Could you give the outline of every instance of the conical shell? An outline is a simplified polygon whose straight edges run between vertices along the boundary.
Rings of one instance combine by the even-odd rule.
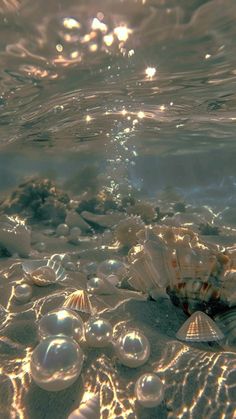
[[[80,405],[78,409],[74,410],[68,417],[68,419],[100,419],[100,399],[99,394],[96,394],[93,396],[85,402]]]
[[[92,306],[87,292],[83,290],[78,290],[69,295],[66,299],[63,305],[63,307],[73,310],[90,314],[93,312]]]
[[[204,313],[200,311],[197,311],[191,315],[182,326],[177,333],[176,336],[179,340],[191,342],[203,342],[218,341],[224,338],[223,334],[217,325],[209,316]]]

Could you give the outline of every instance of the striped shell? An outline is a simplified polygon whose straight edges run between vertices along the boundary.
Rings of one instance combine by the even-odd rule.
[[[73,310],[89,314],[93,314],[93,309],[90,300],[89,296],[87,292],[83,290],[78,290],[69,295],[66,299],[63,304],[63,307]]]
[[[223,334],[215,322],[207,315],[201,311],[197,311],[190,316],[182,326],[177,333],[176,336],[179,340],[190,342],[207,342],[218,341],[224,338]]]
[[[233,308],[223,313],[216,315],[214,319],[224,333],[226,337],[226,345],[233,347],[234,351],[236,348],[236,307]]]
[[[52,258],[50,259],[34,260],[24,261],[22,264],[22,268],[25,273],[29,276],[30,281],[39,286],[44,286],[49,285],[56,282],[63,282],[67,279],[67,275],[65,271],[60,262]]]
[[[95,394],[85,402],[82,402],[81,405],[68,416],[68,419],[100,419],[100,398],[99,394]]]

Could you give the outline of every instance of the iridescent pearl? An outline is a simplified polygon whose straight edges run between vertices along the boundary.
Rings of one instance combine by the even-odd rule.
[[[83,364],[84,357],[81,349],[77,343],[73,339],[62,336],[52,336],[40,342],[38,346],[34,350],[31,357],[31,361],[30,365],[32,378],[39,387],[49,391],[57,391],[65,389],[75,382],[81,371]]]
[[[135,395],[138,401],[142,406],[150,408],[157,406],[163,401],[164,395],[164,386],[162,382],[159,377],[155,374],[150,373],[146,373],[139,377],[140,378],[136,381],[135,388]]]
[[[117,293],[118,290],[109,282],[104,278],[92,277],[87,281],[87,289],[88,293],[100,295],[111,295]]]
[[[87,323],[85,326],[85,334],[86,340],[89,346],[94,347],[103,347],[108,346],[111,341],[112,335],[112,326],[109,321],[99,318],[91,318]]]
[[[61,309],[54,310],[48,313],[42,317],[39,323],[38,332],[40,339],[44,339],[50,336],[55,335],[61,335],[70,337],[79,342],[83,334],[83,322],[80,316],[76,313],[69,309],[59,308]]]
[[[28,284],[24,283],[26,284],[20,284],[15,287],[14,292],[14,296],[17,301],[23,303],[30,301],[32,294],[32,287]]]
[[[60,224],[57,226],[56,233],[59,236],[67,236],[69,233],[69,228],[67,224]]]
[[[119,280],[124,276],[125,276],[127,270],[125,265],[122,261],[113,259],[109,259],[102,262],[98,265],[97,271],[97,275],[103,277],[107,277],[110,275],[116,275],[119,279]]]
[[[121,363],[131,368],[135,368],[140,366],[147,362],[150,355],[150,345],[148,339],[140,331],[136,330],[130,330],[132,331],[125,332],[120,336],[115,344],[115,348],[116,354],[119,359]]]

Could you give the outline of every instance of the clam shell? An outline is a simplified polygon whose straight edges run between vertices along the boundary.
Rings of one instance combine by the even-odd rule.
[[[190,342],[207,342],[218,341],[224,338],[223,334],[217,325],[209,316],[204,313],[200,311],[197,311],[191,315],[182,326],[177,333],[176,336],[179,340]]]
[[[68,419],[100,419],[100,398],[99,394],[95,394],[85,402],[82,402],[81,405],[68,416]]]
[[[67,275],[65,270],[62,266],[60,262],[51,258],[52,259],[33,260],[29,260],[22,263],[22,268],[25,273],[29,276],[32,282],[40,286],[44,286],[49,285],[56,282],[62,282],[67,279]]]
[[[89,314],[92,314],[93,311],[89,296],[87,292],[83,290],[78,290],[69,295],[66,299],[63,304],[63,307],[73,310]]]

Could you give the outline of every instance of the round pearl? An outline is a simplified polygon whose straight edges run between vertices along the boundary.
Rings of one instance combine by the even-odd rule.
[[[69,234],[69,228],[67,224],[60,224],[57,226],[56,233],[59,236],[65,236]]]
[[[164,396],[164,386],[162,382],[159,377],[155,374],[150,373],[146,373],[139,377],[140,378],[136,381],[135,388],[135,395],[138,401],[142,406],[150,408],[158,406],[163,400]]]
[[[28,284],[20,284],[16,286],[14,290],[14,296],[17,301],[23,303],[30,301],[32,294],[32,287]]]
[[[107,320],[98,318],[91,318],[87,323],[85,327],[85,334],[86,340],[89,346],[98,348],[108,346],[111,341],[112,335],[112,331],[113,329],[111,324]]]
[[[147,362],[150,355],[150,345],[148,339],[141,332],[136,330],[132,330],[124,333],[120,336],[115,344],[115,348],[116,354],[122,364],[131,368],[135,368],[140,366]]]
[[[115,275],[121,279],[126,273],[126,267],[124,263],[122,261],[113,259],[109,259],[102,262],[98,265],[97,271],[97,275],[103,277],[107,277],[110,275]]]
[[[42,317],[39,323],[38,332],[40,339],[44,339],[50,336],[55,335],[60,335],[67,336],[74,339],[74,340],[79,341],[83,334],[83,322],[80,316],[76,313],[69,309],[59,308],[61,309],[54,310],[48,313]]]
[[[31,374],[33,379],[37,385],[45,390],[52,391],[57,391],[65,389],[75,382],[81,371],[83,364],[83,353],[78,344],[72,338],[57,336],[52,336],[40,342],[38,346],[34,350],[32,354],[30,366],[31,370]]]
[[[105,291],[106,287],[106,283],[105,283],[104,279],[96,277],[91,277],[87,282],[87,291],[92,294],[102,294],[106,293]]]

